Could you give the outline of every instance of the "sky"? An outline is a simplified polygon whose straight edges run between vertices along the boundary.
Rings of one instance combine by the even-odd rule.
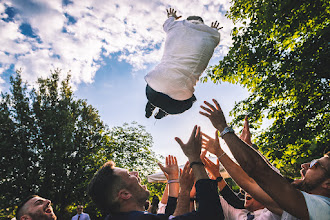
[[[215,130],[207,118],[199,114],[200,106],[204,100],[211,101],[212,97],[218,100],[229,123],[229,112],[238,101],[245,99],[249,95],[247,90],[238,85],[224,83],[215,85],[211,82],[204,83],[198,82],[195,88],[195,94],[197,101],[191,109],[179,115],[171,115],[159,120],[153,118],[145,119],[144,112],[146,102],[144,77],[161,59],[166,35],[162,28],[163,23],[167,19],[166,9],[171,7],[176,9],[178,15],[182,15],[183,19],[191,15],[197,15],[202,17],[207,25],[216,20],[224,27],[220,30],[221,38],[220,43],[208,65],[216,65],[227,53],[232,43],[230,34],[234,24],[224,16],[230,5],[229,0],[182,0],[178,1],[162,0],[50,0],[0,0],[0,80],[0,91],[4,92],[8,91],[10,77],[18,69],[22,69],[22,77],[29,85],[34,86],[37,78],[50,76],[50,71],[58,68],[62,70],[61,78],[64,78],[69,71],[72,76],[72,84],[77,98],[84,99],[98,110],[102,120],[110,127],[123,125],[134,121],[146,127],[147,132],[152,135],[154,144],[153,149],[156,153],[165,156],[169,154],[177,156],[180,164],[184,163],[186,159],[174,137],[179,137],[186,143],[195,124],[200,125],[202,131],[213,136]]]

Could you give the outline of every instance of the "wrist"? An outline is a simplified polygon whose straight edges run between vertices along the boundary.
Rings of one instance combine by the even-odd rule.
[[[224,128],[228,127],[227,123],[219,123],[216,127],[219,132],[221,133],[222,132]]]
[[[169,175],[168,182],[170,180],[174,180],[179,179],[179,175],[178,174],[176,175]]]

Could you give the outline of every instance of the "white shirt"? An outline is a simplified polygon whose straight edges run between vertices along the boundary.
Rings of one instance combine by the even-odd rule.
[[[217,30],[206,25],[188,21],[186,20],[176,22],[174,17],[170,17],[165,22],[163,26],[164,31],[167,33],[164,52],[161,62],[151,71],[144,77],[148,85],[154,90],[165,94],[176,100],[185,100],[191,98],[194,92],[194,87],[199,79],[200,76],[206,68],[211,57],[220,40],[220,34]]]
[[[246,220],[249,212],[251,212],[246,209],[237,209],[228,204],[225,199],[223,199],[220,195],[220,200],[224,215],[225,219],[226,220]],[[266,208],[258,210],[250,213],[255,216],[254,219],[257,220],[279,220],[282,218],[281,217],[273,213]]]
[[[80,216],[79,220],[90,220],[90,216],[86,213],[81,213]],[[79,214],[78,214],[74,216],[73,215],[72,220],[78,220],[78,218]]]
[[[309,214],[310,220],[329,220],[330,218],[330,198],[318,195],[315,195],[304,192],[302,192],[304,196],[307,206]]]

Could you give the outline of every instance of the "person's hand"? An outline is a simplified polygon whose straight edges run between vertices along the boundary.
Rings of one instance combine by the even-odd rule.
[[[194,183],[194,176],[192,170],[191,166],[190,168],[190,163],[187,161],[185,165],[179,180],[180,184],[181,190],[182,191],[189,193],[190,193],[193,187]]]
[[[244,126],[242,132],[240,136],[240,139],[245,142],[250,146],[252,146],[251,135],[249,128],[248,116],[246,114],[245,119]]]
[[[182,17],[183,16],[177,16],[176,13],[177,11],[171,8],[167,9],[166,8],[167,14],[167,16],[170,17],[171,16],[175,18],[176,20]]]
[[[202,133],[203,138],[202,141],[202,148],[217,156],[218,158],[224,152],[221,147],[220,144],[218,135],[218,131],[217,129],[215,133],[215,137],[214,139],[204,133]]]
[[[179,170],[176,157],[171,155],[168,155],[166,158],[166,162],[164,167],[161,163],[158,163],[159,166],[165,175],[167,179],[167,180],[171,180],[178,179],[179,175]]]
[[[218,30],[222,29],[224,27],[219,27],[220,23],[217,21],[211,23],[211,28],[216,28]]]
[[[207,107],[203,106],[199,106],[203,109],[207,112],[204,112],[200,111],[199,113],[209,118],[214,127],[220,131],[221,133],[227,125],[224,115],[218,103],[215,99],[212,99],[215,105],[215,106],[206,101],[204,101],[205,105],[209,106]]]
[[[180,138],[176,137],[175,139],[179,144],[180,145],[182,150],[184,153],[188,158],[190,162],[195,162],[200,161],[201,145],[202,140],[202,136],[200,131],[200,127],[196,125],[193,130],[191,135],[190,138],[186,144],[184,144]]]
[[[220,170],[220,164],[218,158],[217,160],[217,164],[215,164],[209,159],[208,159],[205,155],[203,159],[202,157],[202,160],[205,166],[205,168],[209,173],[210,179],[214,179],[214,181],[217,177],[221,177]]]

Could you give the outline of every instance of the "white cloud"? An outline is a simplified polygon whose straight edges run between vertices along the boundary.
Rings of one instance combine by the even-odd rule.
[[[19,12],[14,16],[14,21],[8,22],[0,21],[0,41],[5,43],[0,49],[1,72],[9,68],[10,64],[15,64],[15,68],[23,68],[23,78],[31,83],[41,76],[48,76],[49,70],[57,67],[63,70],[63,74],[71,70],[73,82],[77,84],[84,82],[88,83],[92,82],[95,74],[102,63],[102,56],[110,56],[115,53],[120,53],[118,59],[130,63],[136,70],[145,68],[147,64],[155,63],[160,61],[165,34],[161,28],[166,18],[166,8],[173,6],[184,19],[190,15],[198,15],[204,18],[205,23],[209,24],[217,19],[224,27],[221,31],[222,39],[220,43],[223,47],[219,47],[215,52],[215,56],[224,56],[232,42],[230,36],[230,32],[233,26],[232,22],[226,18],[218,9],[228,10],[230,6],[229,0],[182,0],[173,5],[171,0],[161,0],[157,1],[141,0],[134,1],[126,0],[114,0],[110,1],[96,0],[75,0],[73,4],[62,6],[62,0],[45,1],[41,0],[32,0],[26,1],[12,0],[5,4],[13,7]],[[19,26],[24,23],[28,23],[40,40],[28,37],[20,33]],[[0,10],[1,18],[6,18],[4,3],[0,3]],[[69,23],[66,14],[72,16],[77,22]]]

